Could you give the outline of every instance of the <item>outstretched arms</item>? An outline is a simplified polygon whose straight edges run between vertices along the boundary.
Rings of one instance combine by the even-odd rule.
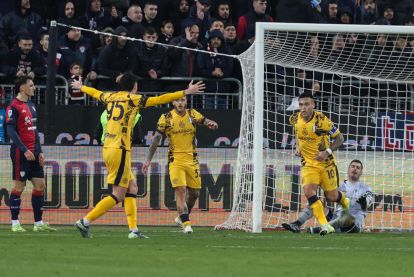
[[[201,81],[198,82],[194,84],[193,85],[193,81],[191,81],[187,89],[183,91],[179,91],[172,93],[168,93],[160,96],[154,97],[149,97],[146,102],[145,107],[149,107],[162,104],[165,104],[178,99],[187,95],[195,94],[196,93],[203,92],[205,88],[205,84]]]

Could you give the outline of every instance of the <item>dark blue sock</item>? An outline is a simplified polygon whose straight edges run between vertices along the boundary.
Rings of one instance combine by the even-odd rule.
[[[42,220],[43,208],[43,191],[39,191],[33,190],[32,197],[32,204],[34,216],[34,221],[37,222]]]
[[[187,214],[182,214],[181,216],[180,214],[180,218],[182,222],[183,223],[189,221],[189,215]]]
[[[21,199],[20,197],[21,193],[13,191],[12,191],[10,196],[9,203],[11,214],[11,219],[14,220],[18,220],[19,215],[20,211]]]

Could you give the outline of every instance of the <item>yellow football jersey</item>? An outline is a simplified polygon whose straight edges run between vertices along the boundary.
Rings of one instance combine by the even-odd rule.
[[[107,126],[104,145],[104,148],[116,148],[130,150],[131,148],[132,133],[135,117],[141,108],[153,106],[167,103],[185,96],[184,90],[173,93],[166,94],[156,97],[147,97],[138,94],[134,94],[124,91],[109,93],[105,93],[90,87],[82,86],[81,90],[91,96],[106,104],[107,116]]]
[[[169,153],[168,155],[170,163],[173,159],[176,160],[192,162],[193,161],[197,161],[196,144],[195,139],[196,129],[196,125],[204,124],[205,117],[202,115],[194,109],[188,109],[183,117],[173,110],[160,116],[157,126],[157,131],[166,135],[169,141]]]
[[[322,112],[315,111],[311,119],[307,122],[305,122],[300,112],[293,114],[290,118],[290,123],[293,127],[296,139],[298,142],[302,157],[302,165],[324,168],[335,163],[335,158],[333,154],[328,156],[328,157],[324,162],[320,162],[315,159],[319,151],[323,151],[330,147],[330,137],[334,138],[340,134],[339,129],[334,125],[330,119],[325,116]]]

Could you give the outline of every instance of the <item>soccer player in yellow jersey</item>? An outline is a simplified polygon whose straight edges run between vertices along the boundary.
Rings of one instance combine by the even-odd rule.
[[[135,117],[141,108],[149,107],[161,104],[165,104],[188,94],[192,94],[204,91],[205,86],[203,82],[198,82],[194,84],[191,82],[186,90],[166,94],[156,97],[147,97],[137,94],[138,85],[135,76],[128,74],[124,74],[120,81],[120,85],[121,91],[112,93],[105,93],[90,87],[83,86],[81,81],[72,81],[72,87],[82,91],[106,104],[107,116],[107,126],[103,151],[103,158],[108,170],[107,183],[112,186],[112,194],[103,199],[82,219],[77,221],[75,225],[78,229],[83,237],[90,237],[89,232],[89,227],[90,223],[97,219],[118,203],[124,201],[128,224],[130,231],[128,238],[147,238],[137,229],[137,207],[136,203],[137,185],[131,169],[131,162],[130,155],[132,131]]]
[[[156,134],[150,147],[146,162],[143,166],[143,172],[146,173],[159,143],[164,135],[168,136],[169,146],[168,158],[169,166],[169,172],[171,184],[175,192],[177,210],[179,215],[174,221],[182,227],[184,233],[193,233],[189,217],[190,212],[199,196],[201,187],[201,178],[195,142],[196,125],[204,125],[213,130],[218,129],[218,124],[212,120],[206,118],[194,109],[186,109],[187,102],[185,96],[172,102],[175,109],[162,115],[158,121]]]
[[[316,194],[318,186],[321,186],[325,193],[325,197],[329,200],[341,204],[344,209],[342,216],[346,216],[349,208],[349,200],[344,193],[338,190],[339,182],[338,172],[335,159],[333,152],[341,146],[344,140],[343,136],[330,120],[321,112],[315,110],[315,101],[311,93],[306,92],[299,96],[299,106],[300,112],[293,114],[290,118],[290,122],[293,126],[296,142],[296,155],[302,158],[301,182],[304,193],[314,214],[321,226],[320,236],[335,232],[334,228],[329,224],[325,216],[323,205]],[[330,144],[330,138],[334,139]]]

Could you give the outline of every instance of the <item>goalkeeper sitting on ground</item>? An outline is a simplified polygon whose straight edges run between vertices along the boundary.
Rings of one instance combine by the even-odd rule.
[[[359,181],[362,174],[363,168],[362,162],[358,160],[354,160],[349,164],[348,171],[348,179],[343,182],[339,188],[339,190],[344,192],[350,200],[350,204],[349,215],[341,220],[340,216],[342,208],[339,204],[334,212],[333,220],[328,222],[335,228],[337,232],[358,233],[363,232],[364,222],[367,212],[367,208],[370,207],[373,202],[373,194],[371,188],[365,184]],[[297,220],[291,223],[282,223],[283,228],[295,233],[299,233],[301,225],[314,216],[311,208],[307,207],[299,216]],[[309,233],[319,233],[320,229],[319,227],[309,227]]]

